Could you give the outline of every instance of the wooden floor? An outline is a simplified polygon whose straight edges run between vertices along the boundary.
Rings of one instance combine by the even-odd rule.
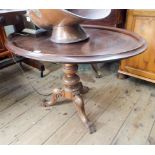
[[[61,83],[62,73],[59,65],[53,64],[47,64],[46,76],[43,78],[39,78],[39,72],[36,70],[26,66],[24,68],[24,75],[19,69],[17,65],[6,68],[0,71],[0,144],[155,144],[155,85],[147,82],[131,78],[124,80],[120,80],[116,78],[116,73],[117,67],[115,67],[116,63],[107,64],[102,70],[105,77],[100,79],[96,79],[89,65],[80,66],[79,73],[84,84],[90,87],[90,91],[84,96],[85,102],[85,106],[88,117],[95,123],[97,130],[95,134],[90,135],[81,122],[74,108],[74,105],[70,102],[61,102],[56,106],[45,108],[40,106],[44,99],[49,99],[52,88],[61,87]],[[34,89],[36,88],[41,95],[38,95]]]

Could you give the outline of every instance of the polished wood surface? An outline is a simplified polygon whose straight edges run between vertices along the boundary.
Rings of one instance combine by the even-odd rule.
[[[121,61],[120,70],[119,68],[119,73],[131,76],[155,83],[155,10],[128,10],[127,25],[127,29],[137,33],[144,37],[147,40],[148,44],[148,49],[143,53],[137,56],[130,58]]]
[[[51,31],[45,35],[35,38],[35,37],[19,35],[14,35],[10,36],[10,40],[6,44],[7,48],[17,54],[29,58],[46,61],[66,63],[80,63],[99,62],[123,58],[133,56],[142,52],[146,49],[146,43],[144,39],[138,35],[125,30],[111,27],[95,26],[88,26],[84,28],[91,37],[86,41],[81,42],[74,44],[57,44],[50,41],[50,37]]]

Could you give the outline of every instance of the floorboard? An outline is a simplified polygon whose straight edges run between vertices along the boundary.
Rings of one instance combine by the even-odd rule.
[[[97,128],[97,132],[93,134],[89,134],[87,130],[83,125],[80,120],[72,102],[65,101],[61,101],[55,106],[47,108],[40,106],[44,99],[49,99],[53,88],[57,87],[61,87],[62,72],[60,64],[45,63],[46,69],[44,78],[40,78],[39,71],[23,64],[24,75],[20,69],[19,71],[19,66],[14,65],[1,70],[0,75],[0,144],[8,144],[12,145],[17,144],[42,144],[46,145],[67,144],[113,144],[117,145],[122,144],[155,144],[155,95],[154,91],[155,87],[153,84],[132,78],[121,80],[117,79],[116,75],[118,68],[118,62],[112,62],[102,66],[103,78],[97,79],[91,69],[90,65],[80,65],[79,69],[79,73],[83,83],[91,88],[88,93],[84,95],[84,97],[86,112],[90,120],[92,120]]]

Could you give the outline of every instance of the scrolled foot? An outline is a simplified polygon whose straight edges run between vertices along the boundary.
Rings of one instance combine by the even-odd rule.
[[[81,120],[89,130],[90,135],[91,134],[95,132],[96,130],[96,129],[93,123],[89,121],[87,117],[85,112],[84,103],[82,97],[80,95],[76,95],[74,99],[74,102],[78,113],[81,119]]]
[[[43,100],[42,104],[40,105],[44,107],[49,107],[55,104],[56,103],[51,102],[53,101]]]
[[[42,104],[42,106],[47,107],[55,105],[57,101],[60,97],[63,97],[63,90],[59,89],[54,89],[52,93],[51,100],[50,101],[44,100]]]
[[[96,128],[94,124],[92,122],[88,121],[86,124],[86,126],[88,129],[90,134],[94,134],[92,133],[96,132]]]

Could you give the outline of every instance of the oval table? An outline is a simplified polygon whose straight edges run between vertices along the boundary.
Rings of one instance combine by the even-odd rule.
[[[148,47],[144,39],[138,35],[134,33],[121,29],[109,27],[97,26],[85,26],[85,30],[89,35],[89,39],[85,41],[72,44],[58,44],[51,42],[50,37],[52,32],[50,31],[46,32],[45,34],[38,37],[31,36],[25,35],[15,34],[11,34],[6,45],[9,51],[11,51],[18,55],[28,58],[45,61],[54,62],[58,62],[63,64],[63,70],[64,74],[63,81],[64,87],[61,89],[54,89],[51,97],[51,101],[43,103],[44,106],[51,106],[56,104],[58,98],[62,97],[66,99],[72,100],[75,106],[82,121],[86,126],[89,130],[90,134],[96,131],[95,127],[91,121],[87,117],[85,112],[84,103],[82,96],[82,94],[88,92],[88,87],[83,86],[83,85],[80,81],[80,77],[76,73],[78,69],[78,63],[88,63],[108,61],[125,58],[137,55],[144,51]]]

